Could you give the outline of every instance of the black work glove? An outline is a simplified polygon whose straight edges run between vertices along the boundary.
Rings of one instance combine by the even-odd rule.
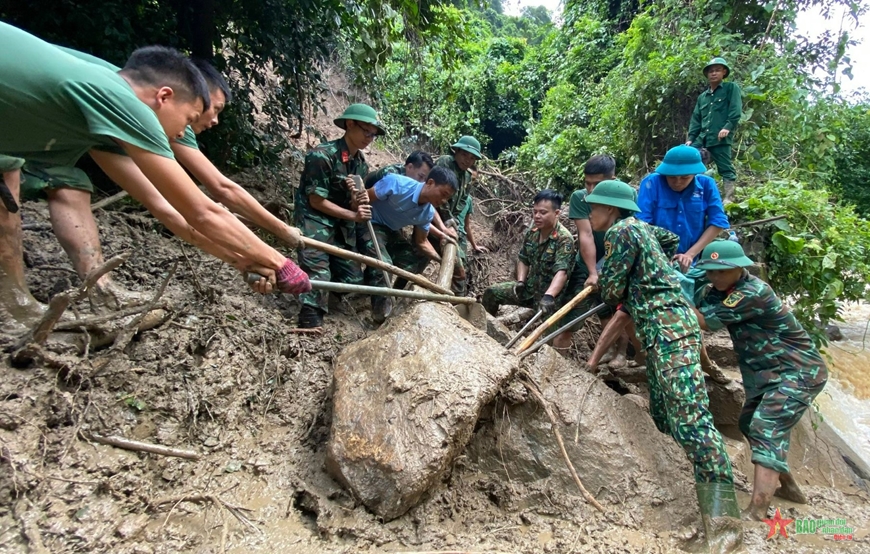
[[[539,303],[539,310],[541,310],[546,317],[556,311],[555,300],[553,296],[546,293],[541,299]]]
[[[523,298],[525,291],[525,283],[522,281],[518,281],[513,288],[513,292],[518,299]]]

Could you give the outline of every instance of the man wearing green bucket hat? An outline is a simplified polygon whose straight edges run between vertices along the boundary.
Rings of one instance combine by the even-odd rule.
[[[698,148],[707,148],[724,182],[723,186],[725,199],[730,201],[737,176],[731,158],[731,150],[734,132],[742,116],[742,98],[740,88],[736,83],[723,81],[730,73],[730,68],[724,58],[715,57],[704,67],[703,72],[708,81],[708,88],[699,96],[692,114],[686,144]]]
[[[706,270],[710,283],[700,293],[696,313],[702,328],[715,331],[727,327],[737,354],[746,394],[746,400],[739,419],[739,427],[751,446],[755,472],[752,496],[746,515],[757,520],[763,519],[774,495],[799,503],[808,502],[790,473],[787,458],[791,430],[824,387],[827,379],[827,367],[808,334],[767,283],[749,274],[745,268],[753,264],[738,242],[719,240],[707,246],[697,267]]]
[[[586,200],[592,207],[588,218],[593,230],[605,231],[605,259],[598,277],[603,301],[631,314],[647,359],[646,367],[650,393],[650,413],[658,429],[670,435],[682,446],[693,463],[697,494],[709,545],[714,552],[724,552],[742,542],[742,529],[738,520],[739,516],[734,490],[731,464],[721,435],[714,426],[700,364],[701,335],[697,320],[682,293],[679,280],[669,261],[680,240],[673,233],[631,217],[640,209],[633,199],[634,190],[623,182],[611,180],[599,183]],[[593,373],[597,368],[593,357],[588,363]]]
[[[467,283],[466,270],[468,266],[467,255],[467,248],[470,244],[473,252],[485,252],[487,249],[476,244],[470,222],[473,211],[472,190],[472,174],[471,170],[477,161],[482,158],[480,142],[472,136],[466,134],[451,146],[452,154],[440,156],[436,162],[437,166],[444,167],[452,171],[456,177],[459,187],[456,193],[447,204],[438,210],[438,217],[434,223],[437,228],[447,234],[452,236],[453,232],[443,227],[443,223],[452,219],[456,222],[456,232],[454,237],[458,243],[458,260],[457,269],[454,274],[453,287],[456,292],[462,294],[466,293]]]
[[[333,123],[346,132],[341,138],[321,144],[307,154],[295,198],[296,224],[305,236],[349,250],[356,250],[356,224],[371,220],[371,212],[366,193],[358,193],[350,176],[357,175],[364,179],[369,170],[362,151],[370,145],[376,136],[386,134],[375,110],[366,104],[352,104]],[[299,251],[299,265],[312,279],[357,284],[363,284],[363,274],[358,263],[330,255],[312,248],[305,248]],[[328,292],[313,291],[299,296],[302,306],[299,315],[299,327],[313,328],[322,326],[323,315],[328,311]]]

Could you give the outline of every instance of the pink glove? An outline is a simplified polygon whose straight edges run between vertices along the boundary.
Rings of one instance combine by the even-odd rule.
[[[311,291],[312,289],[310,281],[306,273],[301,270],[298,266],[289,259],[286,259],[284,264],[276,273],[277,288],[282,292],[290,294],[297,295]]]

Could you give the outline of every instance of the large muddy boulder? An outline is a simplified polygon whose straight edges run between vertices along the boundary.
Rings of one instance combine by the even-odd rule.
[[[369,337],[345,348],[335,361],[333,421],[327,454],[327,469],[373,512],[387,520],[400,516],[416,504],[447,472],[470,438],[482,408],[493,400],[500,386],[513,374],[518,362],[503,347],[460,317],[451,307],[432,303],[417,303]]]
[[[699,525],[692,468],[684,452],[673,439],[657,430],[643,402],[635,395],[622,396],[574,362],[566,359],[548,346],[530,358],[527,369],[535,378],[554,412],[569,456],[586,488],[611,512],[630,515],[630,519],[648,528],[673,529],[681,525]],[[469,458],[476,470],[502,475],[505,482],[520,482],[532,487],[580,495],[563,459],[553,434],[551,422],[532,398],[524,402],[496,406],[491,417],[491,425],[482,425],[467,449]]]

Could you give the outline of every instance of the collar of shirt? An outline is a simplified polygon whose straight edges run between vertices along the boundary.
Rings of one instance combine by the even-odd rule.
[[[558,229],[559,223],[557,222],[552,231],[547,238],[550,239],[554,239],[558,237]],[[532,233],[539,233],[540,229],[534,226],[531,230]]]
[[[355,155],[351,156],[350,154],[348,145],[344,137],[338,139],[338,146],[342,162],[346,163],[352,160],[357,161],[361,158],[361,151],[357,151]]]
[[[425,185],[425,183],[420,183],[415,189],[412,198],[413,202],[419,205],[424,205],[429,203],[420,203],[420,196],[422,189]]]

